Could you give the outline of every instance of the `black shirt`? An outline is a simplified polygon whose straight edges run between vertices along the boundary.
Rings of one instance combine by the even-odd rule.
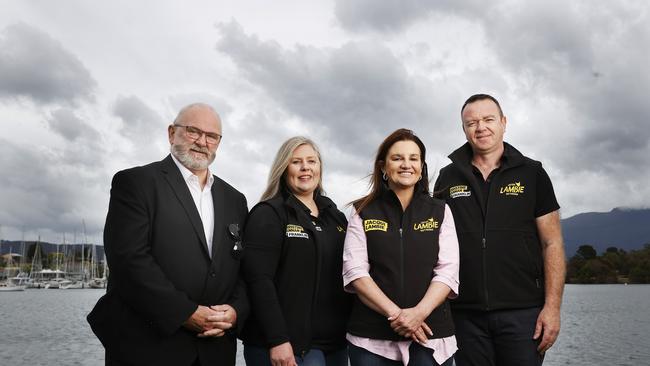
[[[331,319],[336,316],[340,316],[339,311],[335,308],[340,305],[330,294],[339,291],[342,287],[342,282],[340,278],[330,275],[341,269],[342,254],[338,246],[337,242],[340,235],[345,229],[336,222],[330,215],[320,214],[318,218],[310,214],[310,218],[314,229],[313,233],[316,241],[320,244],[318,248],[320,252],[321,261],[318,287],[315,292],[312,316],[312,343],[315,348],[326,350],[332,349]],[[322,204],[318,207],[320,212],[323,209]]]
[[[492,179],[499,169],[498,167],[491,171],[487,179],[484,179],[482,174],[480,170],[476,166],[472,165],[472,171],[476,178],[479,185],[481,189],[482,197],[484,198],[483,203],[483,210],[485,213],[487,206]]]

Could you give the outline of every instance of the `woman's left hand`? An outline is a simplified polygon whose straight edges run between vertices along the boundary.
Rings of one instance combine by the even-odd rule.
[[[410,337],[412,340],[421,344],[425,344],[428,340],[430,338],[427,338],[433,334],[433,333],[425,322],[422,322],[421,326],[416,332],[412,333]]]
[[[403,309],[395,319],[389,318],[391,327],[394,331],[402,336],[409,337],[414,333],[420,329],[423,322],[427,315],[425,314],[419,309],[416,307],[411,308]]]

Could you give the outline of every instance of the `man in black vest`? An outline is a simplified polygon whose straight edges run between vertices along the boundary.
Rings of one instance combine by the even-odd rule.
[[[247,213],[245,196],[211,173],[208,166],[214,159],[222,134],[220,118],[210,106],[198,103],[183,108],[168,129],[171,154],[161,161],[119,172],[113,178],[109,207],[104,232],[105,251],[111,271],[106,294],[100,299],[87,319],[106,350],[106,365],[235,365],[236,340],[233,330],[244,322],[248,309],[245,286],[238,274],[242,250],[239,229],[243,227]]]
[[[462,126],[468,142],[448,156],[453,162],[442,170],[434,188],[445,197],[454,215],[460,250],[460,280],[459,297],[451,302],[459,345],[456,361],[457,366],[478,365],[483,366],[506,365],[521,366],[542,364],[544,353],[555,343],[560,327],[560,308],[565,277],[565,257],[560,225],[559,208],[550,180],[540,163],[526,157],[503,140],[507,121],[497,100],[490,95],[478,94],[467,99],[461,110]]]

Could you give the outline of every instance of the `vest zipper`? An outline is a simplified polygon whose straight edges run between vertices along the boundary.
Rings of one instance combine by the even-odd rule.
[[[487,242],[486,238],[487,234],[487,215],[489,208],[489,200],[492,183],[488,192],[488,197],[482,197],[486,204],[484,210],[482,202],[478,195],[482,191],[480,183],[471,170],[471,161],[469,170],[461,169],[462,174],[465,176],[469,184],[477,193],[475,197],[482,215],[483,222],[481,243],[482,275],[482,283],[485,300],[485,310],[490,310],[489,297],[487,282],[487,260],[486,256],[487,246]],[[455,164],[456,162],[452,159]]]
[[[489,299],[489,295],[487,285],[487,270],[486,265],[487,267],[486,251],[487,247],[486,245],[485,230],[484,233],[482,240],[482,257],[483,277],[483,281],[484,293],[486,304],[486,309],[484,310],[490,310]]]
[[[493,190],[494,177],[492,177],[488,191],[488,195],[489,196],[485,197],[486,202],[484,215],[483,220],[482,255],[483,279],[483,284],[485,300],[485,310],[490,310],[490,306],[487,274],[488,276],[487,263],[487,239],[486,241],[487,233],[487,222],[488,214],[491,198],[493,195],[492,189]],[[499,175],[500,171],[494,175]]]

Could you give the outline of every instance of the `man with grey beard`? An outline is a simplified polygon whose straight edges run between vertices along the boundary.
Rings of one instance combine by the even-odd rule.
[[[106,349],[106,365],[234,365],[236,349],[235,332],[244,321],[249,309],[244,286],[238,274],[242,250],[240,232],[247,214],[245,196],[209,171],[222,137],[221,118],[209,105],[197,103],[183,108],[168,129],[171,154],[159,162],[118,172],[113,179],[108,213],[104,230],[105,251],[111,272],[107,292],[98,302],[88,317],[89,324]]]

